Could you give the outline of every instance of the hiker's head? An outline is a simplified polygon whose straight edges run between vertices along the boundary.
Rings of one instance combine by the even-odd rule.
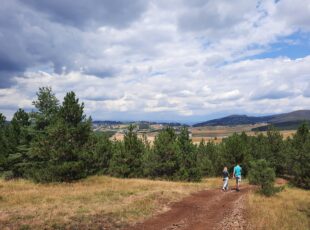
[[[225,166],[223,170],[223,171],[227,171],[227,167]]]

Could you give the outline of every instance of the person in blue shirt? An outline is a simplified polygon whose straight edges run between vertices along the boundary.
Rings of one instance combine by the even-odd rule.
[[[240,191],[239,186],[239,184],[241,181],[242,168],[239,166],[239,162],[234,168],[233,171],[233,178],[236,178],[236,191]]]

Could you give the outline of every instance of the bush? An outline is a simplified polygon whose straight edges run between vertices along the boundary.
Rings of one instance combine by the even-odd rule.
[[[14,179],[15,177],[13,172],[11,171],[5,171],[3,174],[3,176],[4,180],[8,180],[6,181]]]
[[[270,168],[268,164],[265,159],[259,159],[261,160],[252,161],[250,164],[249,179],[250,184],[260,185],[261,186],[260,191],[263,195],[267,196],[271,196],[278,192],[282,190],[283,189],[278,187],[278,188],[274,187],[275,176],[275,172],[274,169]]]

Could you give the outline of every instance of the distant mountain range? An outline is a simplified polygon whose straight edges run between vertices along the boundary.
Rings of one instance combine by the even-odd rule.
[[[272,125],[281,129],[282,128],[295,129],[301,122],[306,121],[310,121],[310,110],[300,110],[287,113],[273,115],[257,117],[255,116],[239,115],[233,115],[221,118],[198,123],[193,125],[194,127],[205,126],[226,126],[241,125],[250,124],[265,123],[269,124],[255,129],[256,130],[266,130],[271,125]]]
[[[268,129],[272,125],[279,129],[284,129],[288,130],[291,129],[295,129],[304,121],[308,121],[310,124],[310,110],[299,110],[294,112],[273,115],[265,116],[258,116],[236,115],[232,115],[217,119],[210,120],[194,124],[193,127],[210,126],[225,126],[246,125],[262,123],[267,123],[267,124],[253,129],[253,131],[263,131]],[[127,121],[129,122],[119,121],[106,120],[102,121],[98,120],[93,122],[94,125],[110,125],[133,124],[160,124],[168,126],[188,126],[188,125],[176,122],[162,122],[140,121]]]

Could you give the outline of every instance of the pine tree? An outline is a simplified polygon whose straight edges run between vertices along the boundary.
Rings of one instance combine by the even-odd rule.
[[[10,131],[11,135],[10,141],[15,147],[14,152],[8,155],[8,163],[10,166],[10,170],[13,177],[22,177],[26,168],[28,164],[28,156],[29,152],[30,144],[32,137],[29,132],[30,120],[29,115],[22,109],[18,109],[13,116],[12,120],[9,126]]]
[[[283,137],[279,131],[272,127],[267,132],[267,136],[269,151],[267,156],[265,156],[265,159],[269,162],[271,167],[275,169],[276,175],[282,175],[285,170],[285,163],[287,160],[288,155],[285,155]]]
[[[233,134],[225,139],[224,139],[220,146],[220,150],[222,153],[221,166],[218,173],[222,171],[224,166],[226,166],[230,169],[232,169],[234,165],[238,164],[236,163],[241,163],[244,175],[245,174],[246,174],[249,166],[250,154],[250,147],[248,143],[248,138],[245,133],[240,135],[236,133]]]
[[[0,127],[2,128],[4,126],[6,119],[6,118],[1,112],[0,115]]]
[[[65,97],[61,107],[59,109],[53,116],[53,123],[47,123],[42,134],[37,136],[36,140],[33,144],[31,150],[31,155],[34,162],[32,169],[27,173],[31,178],[37,181],[43,182],[58,181],[72,181],[86,176],[86,170],[85,165],[81,159],[87,152],[86,148],[91,131],[91,120],[86,118],[86,117],[83,113],[84,104],[79,104],[79,100],[75,96],[74,92],[69,92]],[[46,104],[43,100],[41,104],[45,105]],[[51,98],[47,97],[47,101]]]
[[[177,138],[178,152],[178,167],[179,165],[178,177],[180,180],[193,181],[198,181],[200,180],[202,176],[200,168],[198,167],[197,160],[197,152],[194,145],[189,137],[189,132],[187,128],[183,126],[180,133]]]
[[[293,147],[293,151],[291,156],[292,162],[292,171],[294,178],[293,182],[298,186],[303,188],[310,189],[310,174],[309,176],[310,168],[310,134],[308,126],[306,123],[303,123],[298,129],[292,140]]]
[[[123,143],[117,142],[114,148],[114,153],[111,160],[110,169],[110,174],[120,177],[141,177],[143,173],[142,164],[142,159],[145,152],[145,148],[144,144],[142,140],[138,138],[137,134],[134,130],[134,126],[130,125],[126,134],[125,134]]]
[[[0,173],[4,172],[6,168],[7,164],[7,157],[9,153],[7,139],[5,135],[5,122],[6,118],[1,112],[0,114]]]
[[[211,176],[215,175],[214,171],[212,161],[211,163],[210,157],[211,153],[208,150],[207,145],[203,139],[202,139],[197,148],[197,162],[202,174],[202,176]]]
[[[176,142],[177,137],[174,131],[171,127],[167,127],[159,132],[159,133],[155,138],[154,142],[153,147],[149,155],[147,164],[148,168],[148,175],[153,178],[157,177],[171,179],[176,179],[177,173],[179,168],[178,163],[178,146]]]
[[[38,130],[44,130],[45,127],[52,123],[59,109],[59,102],[55,95],[52,91],[51,87],[41,87],[37,93],[37,100],[32,102],[32,103],[35,107],[37,111],[32,114],[32,118],[35,119],[35,128]]]
[[[83,152],[82,159],[86,167],[88,176],[89,175],[96,174],[104,174],[108,173],[109,166],[110,164],[110,160],[112,157],[112,143],[109,139],[109,137],[106,133],[97,133],[92,133],[85,149],[88,150]]]
[[[278,187],[278,188],[274,187],[275,176],[275,172],[273,168],[270,167],[265,159],[258,159],[260,160],[253,161],[251,162],[250,167],[249,178],[249,182],[252,184],[261,185],[260,192],[266,196],[270,196],[282,190],[283,189]]]
[[[5,180],[6,179],[10,179],[15,177],[14,173],[12,170],[14,167],[15,162],[14,155],[16,151],[16,141],[12,127],[10,124],[6,123],[6,119],[4,115],[0,113],[0,173],[4,173]]]

